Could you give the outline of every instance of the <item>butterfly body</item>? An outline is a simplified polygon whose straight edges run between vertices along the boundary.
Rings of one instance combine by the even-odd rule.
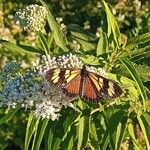
[[[120,87],[114,82],[105,78],[106,77],[101,76],[98,74],[88,71],[87,71],[85,66],[84,65],[82,69],[66,68],[57,68],[51,69],[46,72],[46,76],[45,76],[50,85],[53,85],[61,88],[64,94],[65,94],[70,97],[80,96],[82,99],[87,100],[93,102],[97,102],[103,99],[112,99],[117,97],[121,95],[122,93],[122,91]]]

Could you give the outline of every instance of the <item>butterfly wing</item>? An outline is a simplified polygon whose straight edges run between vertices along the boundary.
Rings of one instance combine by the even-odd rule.
[[[86,71],[87,70],[79,69],[61,68],[57,68],[55,69],[49,69],[51,70],[47,71],[46,76],[45,76],[48,82],[52,85],[54,85],[61,88],[64,94],[65,94],[68,96],[73,97],[78,95],[82,98],[89,101],[94,102],[100,101],[102,99],[112,99],[117,97],[121,95],[122,94],[122,90],[121,89],[116,83],[101,76],[95,73]],[[82,74],[81,72],[82,70]]]
[[[116,83],[101,76],[97,74],[91,72],[90,71],[88,76],[94,85],[96,89],[98,97],[101,99],[101,98],[112,99],[117,97],[121,95],[122,94],[122,90],[121,89]]]
[[[50,85],[54,85],[61,88],[64,94],[66,94],[68,96],[73,97],[79,94],[80,85],[81,77],[80,75],[81,69],[77,69],[63,68],[57,68],[55,69],[51,69],[46,72],[46,76],[45,76],[47,80],[50,84]]]
[[[79,95],[81,81],[81,77],[79,73],[75,78],[71,79],[67,85],[62,87],[63,92],[67,95],[67,96],[72,97]]]
[[[97,90],[96,86],[90,78],[89,76],[85,76],[84,78],[83,76],[82,82],[82,86],[80,92],[80,97],[86,100],[93,102],[97,102],[99,100],[99,96],[98,89]]]

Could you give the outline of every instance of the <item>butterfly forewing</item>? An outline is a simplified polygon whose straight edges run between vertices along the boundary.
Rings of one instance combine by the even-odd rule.
[[[53,68],[55,69],[51,69],[47,71],[45,77],[47,80],[51,85],[62,86],[62,85],[64,86],[66,84],[76,76],[78,75],[78,72],[73,70],[71,70],[64,68]]]
[[[60,76],[59,75],[61,70],[59,69],[51,69],[47,71],[45,77],[50,84],[51,85],[57,85],[60,81]],[[61,71],[61,73],[62,73],[62,72]]]

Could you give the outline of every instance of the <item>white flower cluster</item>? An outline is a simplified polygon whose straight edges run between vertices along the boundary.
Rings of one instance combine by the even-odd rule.
[[[92,66],[86,66],[86,70],[100,75],[104,77],[107,77],[107,74],[104,69],[100,68],[96,68]]]
[[[69,53],[69,54],[56,57],[50,57],[50,55],[46,56],[44,55],[43,54],[42,59],[39,60],[38,58],[37,61],[32,64],[39,70],[39,71],[41,75],[45,74],[46,71],[53,68],[82,68],[83,66],[83,62],[80,60],[79,59],[76,55],[74,55],[71,53]]]
[[[35,116],[54,120],[58,119],[60,115],[60,111],[63,106],[68,107],[66,106],[73,107],[72,102],[71,104],[72,99],[63,94],[62,90],[57,87],[50,85],[49,84],[45,78],[45,72],[50,69],[55,68],[81,68],[83,67],[83,63],[79,59],[77,56],[70,53],[70,54],[65,55],[56,57],[44,56],[43,55],[41,59],[37,59],[36,63],[34,63],[34,69],[27,70],[26,73],[20,73],[20,67],[17,63],[13,62],[10,63],[5,66],[2,73],[2,81],[3,89],[0,93],[0,98],[2,102],[3,106],[13,107],[13,108],[18,104],[19,104],[27,110],[27,109],[33,112]],[[103,76],[105,73],[103,69],[97,69],[93,67],[90,67],[86,66],[86,69],[93,72],[98,73]]]
[[[44,90],[43,96],[41,93],[35,95],[35,97],[38,99],[42,99],[35,104],[36,109],[35,110],[34,112],[35,116],[40,116],[40,117],[49,119],[54,120],[58,119],[60,115],[59,113],[63,105],[64,106],[66,107],[70,106],[68,107],[73,107],[73,105],[70,100],[70,98],[67,98],[62,92],[62,91],[57,88],[53,86],[50,86],[47,82],[43,82],[45,83],[45,85],[43,89],[45,88],[45,92]]]
[[[63,23],[63,18],[59,17],[56,17],[56,20],[59,25],[60,25],[60,29],[64,32],[66,32],[65,34],[67,34],[67,30],[67,26]]]
[[[50,69],[57,68],[75,68],[79,69],[83,68],[83,63],[77,56],[72,54],[73,53],[69,53],[69,54],[56,57],[52,57],[49,55],[43,55],[41,59],[37,59],[36,62],[33,62],[33,66],[38,70],[40,75],[44,75],[46,74],[44,73]],[[96,68],[92,66],[87,66],[86,64],[86,70],[88,70],[88,71],[96,73],[104,77],[107,77],[107,74],[104,69],[100,68]]]
[[[47,13],[46,8],[42,6],[36,5],[36,4],[34,5],[30,5],[23,9],[20,9],[20,10],[16,12],[15,17],[16,23],[20,25],[24,30],[30,30],[34,32],[39,31],[42,29],[45,24],[45,20]]]
[[[35,116],[54,120],[59,118],[60,114],[59,113],[61,109],[64,105],[66,107],[68,106],[72,107],[74,106],[70,103],[70,99],[67,98],[58,88],[51,86],[42,78],[41,77],[37,71],[38,70],[29,70],[24,74],[22,76],[19,72],[20,67],[17,63],[13,62],[11,62],[4,67],[2,74],[2,79],[3,89],[0,93],[1,106],[7,106],[13,108],[15,108],[17,104],[19,104],[27,110],[28,109],[33,112]]]

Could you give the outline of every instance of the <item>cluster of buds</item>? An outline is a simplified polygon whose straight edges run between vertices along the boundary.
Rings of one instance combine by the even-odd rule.
[[[23,9],[20,9],[20,10],[16,12],[15,17],[16,23],[20,25],[24,30],[30,30],[34,32],[40,31],[43,27],[45,25],[45,21],[47,13],[47,11],[45,7],[41,6],[34,4],[36,5],[30,5]]]

